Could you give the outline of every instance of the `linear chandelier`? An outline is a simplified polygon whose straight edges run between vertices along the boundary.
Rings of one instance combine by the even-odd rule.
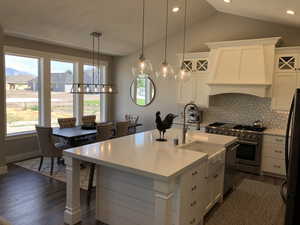
[[[91,56],[93,66],[92,67],[92,81],[83,82],[73,83],[72,86],[70,94],[111,94],[116,93],[116,91],[113,85],[109,84],[102,83],[100,82],[101,78],[100,65],[100,56],[101,58],[100,49],[100,38],[102,37],[102,33],[98,32],[93,32],[90,34],[92,38],[92,48],[93,48]],[[97,46],[94,45],[97,40]]]

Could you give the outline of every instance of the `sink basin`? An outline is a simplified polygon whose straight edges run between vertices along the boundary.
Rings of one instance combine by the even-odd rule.
[[[195,142],[191,142],[191,143],[179,146],[179,148],[188,150],[193,151],[202,152],[208,154],[208,158],[212,157],[212,156],[221,151],[224,150],[224,147],[221,145],[210,143],[203,142],[199,141],[193,141]]]

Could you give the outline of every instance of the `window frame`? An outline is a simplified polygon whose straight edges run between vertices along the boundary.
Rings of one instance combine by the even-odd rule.
[[[51,76],[51,60],[56,61],[66,62],[70,62],[74,64],[74,81],[78,82],[83,81],[84,71],[84,65],[93,65],[92,60],[88,58],[78,57],[43,51],[14,47],[6,45],[4,48],[4,55],[8,54],[17,56],[35,58],[39,59],[39,81],[40,83],[38,99],[39,97],[39,124],[43,126],[51,126]],[[79,123],[82,117],[84,108],[83,107],[83,97],[81,94],[73,97],[73,113]],[[110,107],[110,103],[106,94],[102,94],[100,99],[100,111],[101,121],[106,121],[108,117],[108,111]],[[5,129],[5,139],[7,140],[28,137],[36,135],[36,131],[20,132],[9,134],[7,134],[7,124],[4,129]],[[108,78],[108,69],[110,65],[109,61],[101,60],[100,62],[100,66],[104,66],[103,71],[104,73],[103,82],[107,84]],[[7,123],[6,100],[6,89],[4,92],[4,110],[5,116],[4,120],[5,124]],[[4,80],[6,83],[6,74]],[[4,63],[4,69],[5,67],[5,61]]]
[[[4,62],[3,62],[5,70],[6,70],[6,61],[5,59],[6,55],[28,58],[37,59],[38,61],[38,80],[39,84],[38,91],[38,125],[40,125],[42,119],[41,114],[41,75],[42,77],[41,64],[42,60],[40,57],[33,55],[29,53],[28,54],[24,53],[17,52],[11,51],[6,51],[5,49],[4,54]],[[7,107],[6,100],[7,102],[6,77],[6,71],[4,74],[5,91],[4,92],[4,104],[5,104],[4,108],[5,118],[4,116],[5,127],[4,129],[6,138],[7,137],[10,137],[22,135],[29,136],[27,135],[31,136],[31,134],[35,134],[36,132],[35,130],[21,131],[22,132],[8,133],[7,130]]]

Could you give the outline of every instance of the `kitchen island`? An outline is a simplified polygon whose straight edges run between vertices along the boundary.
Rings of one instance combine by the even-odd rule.
[[[96,163],[96,219],[107,224],[114,225],[120,224],[125,225],[169,225],[202,224],[205,208],[205,191],[205,180],[207,176],[208,164],[208,154],[198,151],[184,149],[180,146],[174,146],[173,139],[180,138],[181,129],[170,129],[166,135],[168,142],[156,142],[158,131],[150,131],[83,146],[66,150],[64,154],[67,166],[67,199],[64,217],[65,223],[72,225],[80,222],[80,183],[79,179],[80,167],[80,161]],[[226,146],[236,141],[235,137],[207,134],[194,131],[187,133],[187,143],[198,141],[220,145],[219,151],[224,152]]]

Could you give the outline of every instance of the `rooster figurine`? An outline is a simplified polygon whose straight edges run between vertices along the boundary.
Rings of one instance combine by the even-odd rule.
[[[171,113],[170,113],[165,117],[163,121],[162,120],[160,116],[161,114],[159,110],[157,113],[156,111],[156,120],[155,120],[157,128],[158,129],[160,134],[160,138],[155,140],[160,141],[167,141],[164,137],[164,135],[167,129],[170,129],[172,127],[173,121],[177,116]]]

